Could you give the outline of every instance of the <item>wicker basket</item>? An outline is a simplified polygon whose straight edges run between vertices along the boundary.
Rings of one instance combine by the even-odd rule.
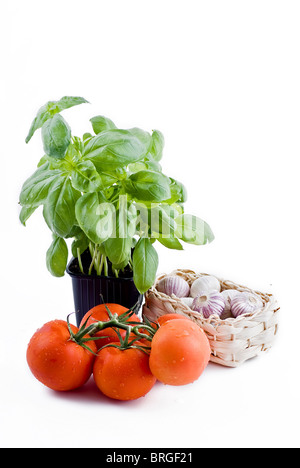
[[[256,356],[269,350],[272,346],[278,330],[278,319],[279,307],[273,295],[261,293],[229,281],[220,280],[222,290],[231,289],[235,289],[242,292],[246,291],[258,294],[263,301],[264,307],[253,314],[244,315],[237,318],[228,318],[224,321],[215,315],[207,319],[203,318],[200,314],[193,311],[180,300],[174,296],[171,297],[157,291],[156,284],[167,275],[158,276],[156,283],[145,295],[145,303],[143,309],[144,316],[153,321],[162,315],[173,313],[181,314],[188,317],[200,326],[205,332],[209,339],[212,351],[211,360],[213,362],[228,367],[237,367],[244,362]],[[186,280],[190,286],[198,278],[207,274],[197,274],[191,270],[175,270],[170,274],[180,276]]]

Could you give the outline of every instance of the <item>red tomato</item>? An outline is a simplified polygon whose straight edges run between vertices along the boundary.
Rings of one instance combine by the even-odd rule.
[[[172,314],[166,314],[162,316],[158,317],[156,321],[152,323],[152,326],[157,329],[163,325],[171,320],[181,319],[186,320],[190,320],[189,318],[179,314],[174,313]],[[147,340],[146,338],[142,338],[140,341],[145,345],[151,348],[152,342]],[[149,335],[149,331],[147,330],[140,329],[140,332]]]
[[[29,343],[27,351],[27,362],[32,373],[41,383],[50,388],[57,391],[69,391],[80,387],[85,384],[90,377],[92,373],[93,364],[95,359],[95,355],[82,347],[78,344],[70,340],[70,334],[66,321],[56,320],[46,324],[34,334]],[[86,344],[95,354],[97,350],[95,343],[91,341]],[[73,333],[78,333],[78,328],[70,324]]]
[[[209,362],[211,351],[209,341],[204,332],[200,327],[190,320],[172,320],[164,324],[156,333],[153,339],[150,357],[150,370],[161,383],[177,386],[192,383],[200,377]]]
[[[155,321],[161,326],[165,323],[169,322],[170,320],[183,319],[190,320],[189,318],[184,316],[180,314],[172,313],[174,314],[166,314],[162,316],[161,316]]]
[[[113,347],[108,347],[101,350],[100,351],[94,363],[93,376],[97,386],[103,394],[110,398],[123,401],[134,400],[146,395],[151,390],[157,380],[152,374],[149,368],[149,356],[139,349],[131,348],[123,350]]]
[[[110,320],[108,313],[104,304],[102,304],[90,310],[83,318],[81,322],[80,328],[84,323],[88,318],[87,326],[88,326],[99,321],[106,322]],[[115,342],[119,342],[119,338],[114,328],[108,328],[103,330],[96,333],[93,337],[106,337],[95,341],[98,350],[99,349],[108,343]],[[112,314],[117,314],[118,316],[129,310],[129,309],[117,304],[112,304],[110,303],[106,305]],[[137,322],[141,322],[137,315],[133,314],[128,320],[128,322],[132,321]],[[123,339],[125,338],[126,334],[126,330],[118,329]]]
[[[144,346],[151,347],[151,343],[153,343],[146,338],[140,338],[140,340],[139,340],[143,345]],[[150,334],[149,330],[143,328],[139,328],[139,332],[142,334],[149,336],[150,336]],[[156,322],[152,322],[151,325],[156,331],[159,327],[158,323]]]

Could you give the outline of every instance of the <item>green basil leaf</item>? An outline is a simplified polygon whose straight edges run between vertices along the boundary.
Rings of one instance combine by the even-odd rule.
[[[43,170],[48,169],[53,170],[58,169],[62,171],[64,171],[66,168],[65,164],[65,160],[59,159],[54,158],[46,155],[44,155],[39,162],[37,167],[39,168],[43,168]],[[70,147],[69,148],[66,154],[68,154]]]
[[[83,98],[79,97],[73,97],[65,96],[59,101],[50,101],[39,109],[37,115],[33,121],[26,139],[26,143],[29,142],[36,131],[43,126],[46,121],[52,118],[55,114],[71,107],[76,106],[80,104],[89,102]]]
[[[74,154],[77,153],[77,157],[83,152],[84,148],[84,143],[82,139],[76,136],[73,136],[72,139],[72,145],[75,151]],[[73,153],[72,149],[71,152]]]
[[[132,238],[135,234],[137,218],[137,210],[136,205],[127,201],[127,196],[121,195],[119,196],[118,209],[116,218],[115,233],[116,237],[128,237]]]
[[[35,118],[32,123],[28,134],[25,140],[27,144],[31,139],[37,129],[42,128],[42,127],[47,120],[51,118],[52,118],[52,114],[50,113],[48,109],[48,105],[43,105],[39,110],[36,117]]]
[[[67,96],[62,97],[59,101],[53,103],[52,109],[54,110],[54,107],[59,112],[73,107],[81,104],[88,103],[89,103],[87,100],[81,97]]]
[[[92,162],[90,161],[82,161],[77,163],[74,168],[71,174],[71,178],[73,187],[77,190],[81,192],[85,192],[90,193],[99,191],[103,186],[101,178]]]
[[[133,257],[133,266],[134,282],[137,288],[141,294],[144,294],[148,289],[152,287],[155,281],[159,262],[158,255],[149,238],[141,238],[138,242],[134,250]]]
[[[100,193],[92,193],[90,194],[86,194],[80,197],[76,204],[75,211],[77,220],[79,225],[89,239],[96,244],[101,244],[107,240],[112,235],[113,229],[113,223],[115,214],[113,210],[113,205],[106,202]]]
[[[20,205],[26,206],[37,207],[45,203],[49,192],[52,186],[57,180],[62,175],[60,170],[47,170],[47,164],[44,164],[25,182],[22,188],[20,196]]]
[[[66,243],[64,239],[59,237],[55,236],[52,238],[54,239],[47,253],[46,258],[47,267],[49,271],[53,276],[58,277],[63,277],[65,273],[67,265],[68,259],[68,248]]]
[[[43,213],[47,224],[53,233],[61,237],[67,237],[75,224],[76,224],[75,209],[76,203],[81,194],[73,188],[70,180],[67,176],[59,178],[53,186],[45,204]]]
[[[180,239],[190,244],[200,245],[204,245],[209,243],[214,240],[214,235],[210,227],[206,222],[199,218],[193,215],[183,214],[176,218],[176,226],[177,224],[176,232],[176,236]]]
[[[159,131],[158,130],[154,130],[152,136],[152,143],[150,151],[152,158],[157,162],[158,162],[162,159],[163,155],[164,145],[165,147],[165,142],[163,134]]]
[[[55,161],[60,167],[64,167],[69,173],[70,171],[70,166],[76,165],[81,159],[81,154],[79,146],[80,147],[80,142],[78,146],[76,141],[75,139],[69,146],[68,148],[64,159],[59,159],[49,158],[48,156],[48,160]]]
[[[145,202],[136,202],[135,204],[137,211],[136,229],[136,233],[134,233],[140,237],[143,237],[144,233],[148,233],[148,235],[152,235],[151,234],[149,227],[151,218],[150,217],[150,213],[151,203]]]
[[[115,270],[124,270],[125,268],[129,263],[131,259],[131,252],[130,254],[122,263],[118,264],[112,264],[112,268]]]
[[[116,265],[123,264],[125,261],[127,265],[130,258],[131,252],[132,238],[109,238],[105,243],[105,249],[108,257],[112,264]]]
[[[89,245],[89,240],[86,236],[82,230],[80,233],[76,235],[71,247],[73,257],[77,258],[78,256],[78,250],[79,248],[80,254],[83,254],[87,249]]]
[[[77,238],[77,237],[82,235],[82,231],[79,226],[75,225],[74,225],[71,230],[65,238],[69,239],[73,238]]]
[[[44,155],[40,160],[37,166],[39,168],[46,164],[49,164],[47,155]]]
[[[107,201],[116,200],[118,194],[119,196],[120,192],[120,186],[116,184],[111,186],[106,187],[103,191],[104,195],[107,200]]]
[[[138,161],[144,158],[148,149],[142,141],[129,131],[125,130],[118,130],[116,129],[103,132],[89,141],[86,146],[83,155],[84,159],[92,161],[98,172],[105,171],[109,172],[126,166],[130,164]]]
[[[69,146],[71,142],[71,129],[67,123],[60,114],[56,114],[53,118],[46,121],[42,128],[42,137],[44,149],[45,153],[49,156],[54,158],[63,159],[67,152]]]
[[[130,174],[131,174],[145,170],[149,169],[148,168],[147,165],[145,161],[139,161],[141,162],[134,163],[129,165],[128,168]]]
[[[151,235],[155,237],[161,237],[166,238],[173,237],[176,225],[175,220],[174,222],[174,217],[172,217],[170,212],[162,206],[154,206],[149,210],[150,218],[150,224],[149,224],[151,231]]]
[[[169,215],[169,217],[175,220],[179,215],[183,214],[183,211],[181,206],[175,203],[173,204],[172,204],[165,203],[161,204],[162,209]]]
[[[93,136],[91,133],[87,132],[85,134],[84,132],[82,139],[84,142],[89,139],[94,137]]]
[[[125,181],[125,187],[127,192],[134,198],[141,201],[160,202],[169,199],[171,195],[169,180],[169,178],[162,174],[152,171],[148,171],[144,170],[133,174]]]
[[[141,204],[138,202],[137,207],[139,211],[139,220],[143,225],[143,231],[148,232],[151,237],[156,238],[162,237],[169,238],[171,235],[173,238],[176,224],[174,220],[179,214],[176,210],[172,210],[170,206],[164,204],[160,205],[156,205],[152,203],[150,207],[145,206],[142,208]]]
[[[169,249],[178,250],[184,250],[182,245],[179,240],[175,237],[172,237],[168,238],[158,238],[157,240],[164,246]]]
[[[152,142],[152,138],[150,134],[150,133],[138,128],[134,127],[134,128],[129,129],[130,134],[134,136],[144,145],[146,153],[147,155],[150,150]]]
[[[150,152],[145,159],[145,161],[146,169],[157,172],[161,172],[162,170],[162,166],[156,161],[152,158]]]
[[[119,180],[118,176],[115,172],[114,174],[110,173],[101,172],[99,175],[100,175],[102,187],[105,188],[113,186],[111,187],[118,191],[119,189],[119,187],[114,185],[113,184],[117,183]]]
[[[91,123],[95,134],[97,135],[107,130],[111,130],[117,128],[115,124],[109,119],[103,116],[97,116],[90,119]]]
[[[187,200],[187,191],[184,185],[180,182],[172,178],[170,178],[170,185],[171,195],[170,199],[166,201],[166,202],[170,204],[179,203],[185,203]]]
[[[137,212],[134,205],[128,205],[125,197],[121,197],[119,205],[119,209],[116,214],[114,225],[114,233],[105,243],[105,249],[108,257],[111,262],[116,265],[123,264],[127,259],[127,264],[131,256],[132,238],[135,234],[137,217]]]
[[[27,221],[36,210],[37,208],[37,206],[23,206],[20,213],[19,218],[22,224],[25,226]]]

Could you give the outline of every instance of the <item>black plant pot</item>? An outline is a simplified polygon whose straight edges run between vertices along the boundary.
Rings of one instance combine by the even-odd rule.
[[[133,280],[132,273],[126,273],[121,277],[117,278],[113,275],[107,276],[93,276],[85,275],[80,272],[77,259],[73,257],[67,268],[67,272],[72,279],[73,292],[77,326],[79,326],[85,314],[96,306],[102,304],[103,302],[120,304],[129,309],[134,307],[134,312],[138,314],[143,302],[143,295],[138,292]],[[87,262],[88,253],[84,253],[82,257],[83,264]]]

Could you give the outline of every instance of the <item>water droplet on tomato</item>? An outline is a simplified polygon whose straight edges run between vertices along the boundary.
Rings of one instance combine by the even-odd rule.
[[[184,330],[183,331],[177,334],[176,333],[176,338],[182,338],[190,336],[190,333],[188,331]]]

